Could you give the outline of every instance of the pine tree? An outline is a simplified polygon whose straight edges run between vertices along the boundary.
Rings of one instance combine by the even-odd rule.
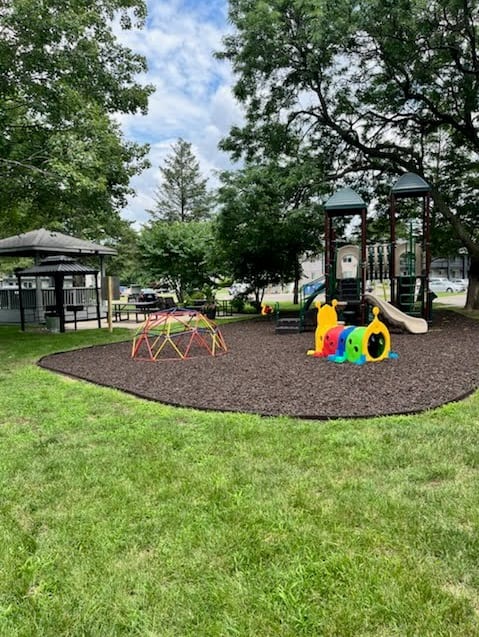
[[[172,147],[172,153],[165,159],[164,164],[160,169],[163,179],[156,191],[155,202],[155,208],[149,211],[153,219],[167,221],[197,221],[207,219],[210,215],[210,207],[213,200],[207,189],[207,180],[201,177],[199,163],[191,149],[191,144],[180,138]]]

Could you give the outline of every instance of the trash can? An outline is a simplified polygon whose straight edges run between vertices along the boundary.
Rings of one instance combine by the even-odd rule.
[[[53,333],[60,333],[60,319],[57,313],[53,312],[45,312],[45,321],[47,330]]]

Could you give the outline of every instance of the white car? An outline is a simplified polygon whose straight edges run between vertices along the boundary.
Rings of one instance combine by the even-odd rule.
[[[462,291],[466,291],[468,288],[468,279],[464,279],[460,278],[462,279],[452,279],[453,282],[460,286]]]
[[[429,287],[430,291],[435,292],[445,292],[449,293],[456,292],[460,292],[464,290],[463,286],[460,285],[446,278],[439,277],[435,278],[431,278],[429,281]]]

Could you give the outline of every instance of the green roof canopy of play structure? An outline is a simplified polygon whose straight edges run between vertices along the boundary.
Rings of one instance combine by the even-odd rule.
[[[325,209],[329,212],[336,212],[347,211],[347,214],[353,214],[366,208],[366,204],[358,194],[349,187],[347,187],[338,191],[328,199],[325,205]]]
[[[419,176],[413,173],[408,172],[401,176],[392,187],[391,192],[396,198],[405,197],[414,197],[423,196],[430,192],[431,189],[428,183]]]

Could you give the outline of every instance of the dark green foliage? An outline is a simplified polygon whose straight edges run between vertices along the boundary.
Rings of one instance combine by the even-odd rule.
[[[270,165],[248,166],[245,170],[222,175],[223,185],[219,191],[219,201],[222,206],[216,221],[216,228],[219,245],[219,254],[233,279],[249,283],[254,291],[257,308],[261,300],[264,288],[268,285],[283,282],[289,282],[299,277],[299,261],[305,253],[318,254],[321,249],[322,216],[317,205],[312,204],[312,197],[320,191],[320,183],[310,175],[307,179],[303,166],[282,166]]]
[[[123,221],[121,234],[115,242],[111,242],[112,247],[117,248],[117,256],[109,258],[106,264],[107,268],[107,273],[118,277],[122,284],[127,285],[134,283],[138,284],[149,285],[148,277],[146,277],[140,264],[138,243],[139,235],[135,230],[131,228],[128,222]]]
[[[180,138],[176,144],[172,144],[172,153],[165,159],[164,166],[160,168],[163,178],[161,185],[157,188],[155,206],[150,212],[153,218],[166,221],[199,221],[207,218],[211,215],[212,198],[207,189],[207,180],[201,177],[199,163],[192,152],[191,144]]]
[[[141,23],[145,16],[146,6],[142,0],[100,0],[94,3],[83,0],[18,0],[5,0],[0,7],[0,206],[1,212],[0,237],[42,226],[95,239],[121,235],[120,211],[130,191],[129,179],[146,166],[146,148],[126,141],[112,118],[113,113],[145,112],[151,88],[142,86],[135,81],[136,74],[145,70],[145,59],[118,43],[111,27],[113,17],[119,16],[124,29]]]
[[[144,228],[141,233],[139,241],[140,261],[144,275],[150,280],[164,281],[176,292],[178,300],[182,302],[187,294],[196,288],[202,288],[206,285],[212,284],[215,277],[215,270],[212,264],[214,251],[211,222],[193,222],[186,223],[177,221],[172,223],[156,222],[149,227]]]
[[[439,0],[430,4],[421,1],[342,0],[332,3],[322,0],[251,2],[247,0],[230,0],[230,17],[236,31],[224,40],[224,49],[220,56],[230,60],[237,75],[235,94],[246,108],[246,122],[243,128],[234,128],[222,146],[238,156],[259,157],[291,154],[291,140],[295,139],[314,156],[330,155],[330,178],[338,178],[334,186],[373,184],[371,199],[384,194],[402,172],[416,172],[432,185],[434,241],[437,249],[447,253],[461,246],[467,247],[473,263],[468,303],[479,307],[479,283],[474,272],[479,271],[479,230],[475,209],[478,193],[479,128],[477,117],[479,106],[478,5],[476,1],[454,2]],[[454,236],[455,246],[448,240]]]

